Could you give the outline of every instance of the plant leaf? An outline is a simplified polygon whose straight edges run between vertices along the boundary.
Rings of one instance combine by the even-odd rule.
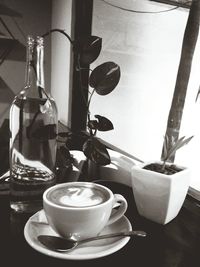
[[[71,136],[72,133],[70,132],[60,132],[59,131],[58,136],[63,138]]]
[[[120,68],[116,63],[112,62],[106,62],[96,67],[92,72],[89,79],[89,85],[93,88],[94,88],[96,92],[100,95],[106,95],[113,91],[114,89],[117,85],[120,79]]]
[[[168,148],[169,144],[169,140],[168,135],[165,135],[164,137],[163,152],[163,158],[164,162],[167,157]]]
[[[111,121],[105,117],[99,115],[95,115],[95,116],[98,120],[97,129],[100,131],[108,131],[114,129],[113,125]]]
[[[200,94],[200,87],[199,85],[198,91],[196,97],[195,101],[196,103],[198,99]]]
[[[69,165],[72,161],[72,155],[71,157],[70,152],[68,148],[64,146],[62,146],[57,150],[56,159],[56,166],[59,167],[64,167],[69,166]]]
[[[89,65],[90,64],[94,61],[96,60],[96,59],[99,55],[101,51],[102,45],[102,38],[95,36],[89,36],[85,37],[84,35],[84,37],[77,40],[74,44],[74,51],[78,53],[80,57],[80,63]]]
[[[98,127],[98,121],[96,120],[89,120],[88,123],[88,127],[91,129],[97,129]]]
[[[105,145],[100,142],[97,138],[91,137],[83,144],[83,151],[86,157],[95,163],[102,166],[109,164],[110,164],[111,160]]]
[[[171,144],[173,144],[171,148],[169,149],[168,153],[168,157],[166,158],[169,158],[174,155],[175,155],[176,151],[181,147],[181,143],[182,143],[185,137],[185,136],[182,137],[175,142],[173,139],[173,143]]]
[[[178,142],[174,142],[174,144],[169,150],[167,154],[167,156],[165,160],[167,161],[171,156],[175,155],[176,151],[185,145],[188,144],[193,137],[193,136],[190,137],[185,139],[185,136],[181,137],[181,138],[176,141]]]

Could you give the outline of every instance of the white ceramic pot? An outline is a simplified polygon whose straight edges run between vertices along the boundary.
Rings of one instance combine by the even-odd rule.
[[[142,168],[148,163],[137,165],[133,166],[132,171],[132,187],[135,200],[138,211],[140,215],[155,222],[162,224],[166,224],[177,216],[182,206],[188,191],[190,179],[190,173],[189,169],[179,166],[182,170],[174,174],[170,175],[163,174],[148,170]]]

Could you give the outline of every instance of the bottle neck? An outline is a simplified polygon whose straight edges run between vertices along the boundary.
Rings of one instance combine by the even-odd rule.
[[[43,44],[37,44],[37,48],[36,46],[37,52],[37,62],[36,60],[37,64],[36,66],[37,74],[37,86],[42,87],[40,88],[44,88],[45,84],[44,83],[44,49]]]
[[[29,38],[28,40],[27,51],[26,69],[25,76],[25,87],[28,88],[34,87],[34,91],[37,87],[40,92],[41,88],[45,89],[44,88],[44,66],[43,68],[44,62],[44,51],[43,42],[39,42],[34,40],[33,38]]]

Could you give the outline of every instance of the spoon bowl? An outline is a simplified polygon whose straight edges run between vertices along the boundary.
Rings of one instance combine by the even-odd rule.
[[[94,237],[81,240],[77,241],[72,239],[67,239],[60,237],[56,236],[44,235],[40,235],[38,236],[38,240],[46,247],[51,250],[61,252],[65,252],[70,251],[76,248],[78,245],[96,240],[104,239],[109,238],[117,237],[134,236],[145,237],[146,235],[147,234],[143,231],[127,231],[125,232],[113,233],[111,234],[101,235]]]

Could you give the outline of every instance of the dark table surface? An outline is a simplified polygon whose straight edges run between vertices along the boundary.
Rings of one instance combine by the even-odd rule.
[[[135,206],[133,194],[131,188],[125,185],[114,182],[104,181],[103,184],[107,186],[115,193],[120,193],[125,196],[128,201],[129,206],[126,215],[131,223],[134,230],[139,229],[147,232],[147,237],[143,238],[135,237],[130,239],[128,243],[120,250],[110,255],[101,258],[81,261],[71,260],[63,260],[44,255],[34,250],[26,241],[23,233],[24,227],[31,214],[15,214],[10,212],[9,203],[9,195],[0,195],[0,263],[4,263],[1,266],[52,266],[82,266],[84,263],[84,266],[114,266],[115,263],[118,266],[132,266],[141,267],[145,266],[162,267],[184,267],[182,266],[193,267],[200,266],[200,208],[198,203],[195,203],[189,196],[185,201],[184,205],[178,216],[172,221],[165,226],[157,224],[143,218],[139,215]]]

